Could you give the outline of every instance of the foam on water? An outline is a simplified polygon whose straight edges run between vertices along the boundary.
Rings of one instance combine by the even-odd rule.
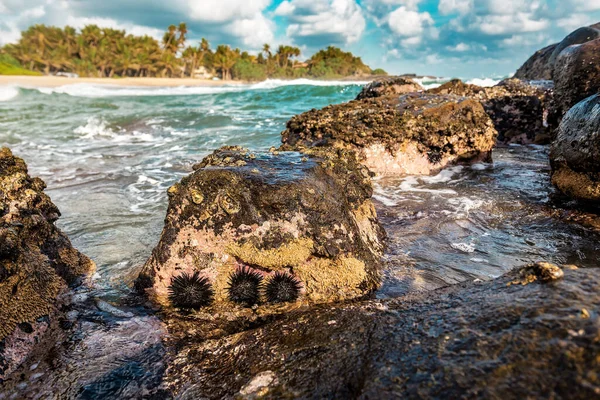
[[[477,78],[469,80],[466,83],[475,85],[483,87],[491,87],[496,85],[502,80],[500,80],[489,78],[479,79],[481,78]]]
[[[40,92],[48,95],[56,93],[59,94],[65,94],[78,97],[98,98],[103,97],[126,96],[175,96],[198,95],[206,95],[226,93],[233,93],[252,90],[267,90],[290,86],[316,86],[321,87],[344,86],[365,86],[370,81],[324,81],[305,79],[297,79],[295,80],[267,80],[259,83],[248,85],[237,84],[218,86],[188,86],[166,87],[143,87],[131,86],[127,87],[109,84],[93,84],[81,83],[69,84],[51,88],[43,87],[34,88]]]
[[[108,127],[106,121],[105,121],[94,116],[88,118],[86,125],[80,126],[74,129],[74,133],[82,135],[86,138],[92,138],[100,136],[109,137],[114,137],[115,133],[112,129]]]
[[[14,86],[0,86],[0,102],[3,102],[8,101],[18,96],[19,92],[19,91],[18,87]]]

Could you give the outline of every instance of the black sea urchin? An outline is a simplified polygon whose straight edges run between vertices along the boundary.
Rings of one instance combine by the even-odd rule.
[[[207,278],[201,277],[197,271],[193,274],[184,273],[172,279],[171,284],[169,287],[169,299],[174,306],[181,308],[185,308],[198,309],[208,305],[212,302],[214,292]]]
[[[234,302],[250,306],[258,303],[260,298],[260,289],[263,278],[258,272],[252,271],[248,268],[244,267],[232,273],[229,279],[229,285],[227,289],[229,295],[229,299]]]
[[[294,302],[298,297],[300,292],[301,286],[300,282],[296,278],[289,274],[282,272],[276,272],[272,278],[271,278],[266,287],[266,297],[268,302],[273,303]]]

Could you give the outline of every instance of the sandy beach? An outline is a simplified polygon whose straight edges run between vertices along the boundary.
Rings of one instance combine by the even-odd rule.
[[[230,81],[199,79],[185,78],[85,78],[71,78],[52,76],[20,76],[0,75],[0,85],[5,85],[16,84],[21,86],[42,87],[56,87],[71,84],[101,84],[138,87],[167,87],[190,86],[209,86],[240,85],[245,83],[241,81]]]

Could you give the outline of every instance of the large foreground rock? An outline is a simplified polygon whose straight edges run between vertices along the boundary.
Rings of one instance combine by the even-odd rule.
[[[600,91],[600,39],[596,39],[580,45],[567,47],[560,55],[557,59],[554,71],[555,92],[557,112],[561,118],[569,109],[582,100]]]
[[[300,150],[313,147],[331,147],[358,152],[362,162],[372,171],[380,175],[393,174],[430,174],[456,162],[472,162],[489,158],[496,139],[497,132],[479,101],[454,96],[419,93],[410,93],[402,96],[390,95],[354,101],[307,112],[293,117],[287,124],[286,130],[282,132],[282,150]]]
[[[555,140],[552,146],[550,155],[552,170],[552,183],[563,193],[576,199],[596,202],[600,201],[600,95],[594,95],[576,105],[565,116],[561,123]]]
[[[214,303],[206,310],[213,314],[244,308],[243,304],[237,304],[231,290],[231,278],[234,273],[245,270],[262,277],[265,285],[278,273],[286,273],[300,284],[300,296],[291,303],[318,303],[358,297],[367,294],[378,286],[380,258],[382,254],[384,233],[378,222],[370,198],[372,194],[369,172],[352,157],[341,157],[334,151],[305,154],[291,152],[251,153],[240,148],[223,148],[204,159],[189,176],[169,189],[169,205],[160,241],[142,270],[137,286],[147,291],[151,298],[165,306],[173,305],[169,296],[170,286],[178,276],[197,273],[207,280],[214,293]],[[262,293],[255,303],[267,310],[270,306],[268,296]]]
[[[539,85],[535,85],[516,79],[510,79],[504,80],[494,87],[483,87],[465,83],[458,79],[454,79],[436,88],[428,90],[429,93],[448,95],[455,95],[480,101],[485,110],[494,123],[495,128],[498,132],[498,141],[502,143],[517,143],[521,144],[534,143],[544,143],[549,140],[550,132],[548,128],[548,116],[553,104],[553,98],[551,88]]]
[[[78,278],[94,269],[93,262],[73,248],[69,240],[54,224],[60,215],[59,210],[43,192],[45,185],[41,179],[29,177],[25,161],[12,155],[8,148],[1,148],[0,153],[0,380],[6,377],[24,360],[45,332],[57,323],[55,316],[62,301],[60,297],[65,293],[69,285],[77,284]]]
[[[594,25],[580,28],[571,33],[560,42],[546,47],[538,51],[517,70],[514,77],[523,80],[551,80],[556,79],[555,72],[556,63],[561,53],[570,46],[581,44],[600,38],[600,23]]]
[[[165,384],[183,399],[208,398],[409,398],[526,398],[591,399],[600,396],[600,321],[596,311],[600,306],[600,276],[596,269],[563,271],[556,266],[540,263],[486,283],[466,283],[431,292],[385,301],[370,301],[338,305],[289,314],[260,328],[180,348],[167,372]]]

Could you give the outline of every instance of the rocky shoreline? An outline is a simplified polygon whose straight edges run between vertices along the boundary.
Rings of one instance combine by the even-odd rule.
[[[526,265],[489,282],[469,282],[387,300],[375,300],[372,294],[379,284],[387,237],[373,204],[372,178],[408,174],[430,175],[452,165],[490,161],[493,147],[514,143],[551,144],[552,183],[575,207],[596,207],[600,198],[598,72],[600,68],[596,55],[600,35],[596,25],[575,31],[561,43],[538,51],[512,78],[488,89],[454,80],[427,92],[407,77],[387,77],[370,84],[352,101],[293,116],[282,133],[282,147],[257,153],[238,147],[222,147],[193,167],[195,171],[168,190],[169,205],[161,238],[134,285],[162,322],[143,321],[155,327],[161,378],[144,397],[165,398],[443,398],[520,397],[593,398],[600,395],[599,329],[600,283],[594,269],[540,262]],[[93,271],[93,262],[76,250],[54,224],[61,214],[44,193],[44,182],[28,175],[25,163],[5,148],[0,151],[0,323],[0,382],[4,379],[7,390],[18,394],[19,376],[24,380],[56,330],[68,330],[78,319],[65,316],[73,293]],[[134,317],[107,304],[96,307],[126,322]]]

